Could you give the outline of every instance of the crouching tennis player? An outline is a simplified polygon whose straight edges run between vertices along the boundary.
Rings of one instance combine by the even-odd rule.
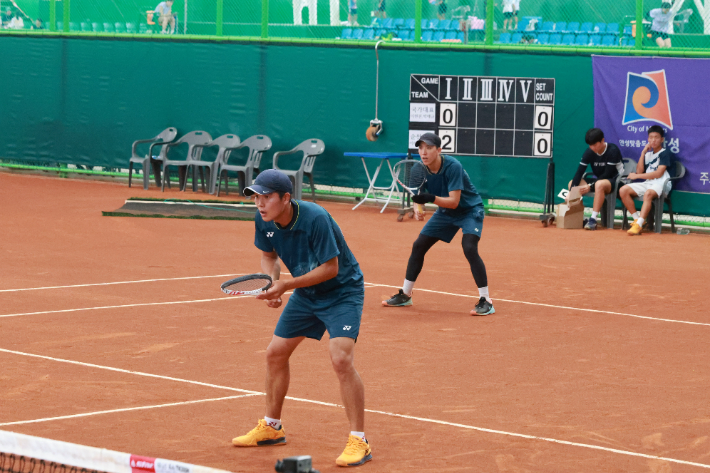
[[[416,204],[433,203],[439,207],[423,228],[414,243],[407,267],[405,280],[402,289],[388,300],[381,303],[385,306],[396,307],[412,305],[412,293],[415,282],[423,267],[425,255],[432,246],[440,240],[449,244],[460,228],[463,232],[462,245],[479,292],[479,301],[469,315],[482,316],[496,313],[489,295],[486,268],[478,252],[478,245],[483,230],[484,208],[482,200],[459,161],[452,157],[442,155],[441,140],[435,133],[424,133],[416,143],[423,163],[428,171],[427,180],[425,185],[428,192],[411,197]]]
[[[286,291],[294,290],[280,317],[266,353],[266,415],[250,433],[233,439],[233,445],[241,447],[279,445],[286,444],[285,430],[281,423],[281,412],[290,381],[289,358],[299,344],[306,338],[320,340],[327,328],[330,336],[329,348],[332,364],[339,380],[342,399],[351,429],[346,448],[336,461],[338,466],[358,466],[372,459],[371,450],[364,432],[364,386],[354,366],[354,350],[359,331],[364,299],[364,278],[358,263],[348,247],[341,230],[331,216],[315,203],[291,200],[292,184],[286,175],[276,170],[268,170],[259,174],[253,185],[245,189],[245,195],[254,196],[258,212],[255,218],[255,246],[262,251],[261,270],[274,279],[272,288],[256,297],[265,300],[268,307],[277,308],[283,303],[281,297]],[[279,257],[294,278],[281,282]]]

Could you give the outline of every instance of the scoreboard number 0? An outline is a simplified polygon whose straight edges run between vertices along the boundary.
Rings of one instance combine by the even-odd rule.
[[[537,157],[547,157],[551,156],[551,147],[552,135],[549,133],[535,133],[534,138],[534,155]]]
[[[442,143],[442,152],[455,153],[456,151],[456,143],[455,136],[456,138],[455,130],[448,130],[440,129],[438,134],[441,139]]]
[[[440,126],[455,127],[456,125],[456,111],[457,105],[450,103],[442,103],[440,106]]]
[[[535,106],[535,129],[539,129],[550,130],[552,125],[552,107],[544,106]]]

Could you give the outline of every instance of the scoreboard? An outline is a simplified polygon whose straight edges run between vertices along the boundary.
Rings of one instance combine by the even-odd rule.
[[[555,80],[550,78],[533,78],[431,75],[412,74],[410,80],[409,150],[416,152],[415,143],[424,132],[435,132],[442,140],[442,153],[458,155],[540,158],[552,158],[555,88]]]

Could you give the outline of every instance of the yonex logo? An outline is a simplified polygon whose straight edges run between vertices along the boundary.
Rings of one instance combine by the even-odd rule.
[[[475,231],[479,231],[479,229],[477,228],[475,228]]]
[[[343,327],[343,330],[348,331],[353,327],[351,326],[347,326],[347,325]]]
[[[673,129],[666,77],[664,70],[652,72],[646,72],[639,74],[628,72],[627,79],[626,101],[624,109],[623,125],[641,121],[652,121]]]
[[[266,234],[268,238],[273,237],[274,233],[275,232],[267,232]]]

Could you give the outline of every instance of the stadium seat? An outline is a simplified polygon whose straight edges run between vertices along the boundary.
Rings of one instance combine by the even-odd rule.
[[[308,139],[303,142],[293,149],[288,151],[280,152],[275,153],[273,157],[273,169],[276,169],[287,175],[292,180],[294,192],[292,196],[297,200],[302,200],[302,194],[303,180],[304,176],[309,177],[313,201],[315,202],[315,190],[312,171],[317,156],[323,153],[325,146],[322,140],[316,139]],[[278,167],[278,158],[283,155],[293,154],[299,152],[303,152],[303,158],[300,166],[298,170],[286,170]]]
[[[344,39],[349,40],[347,39],[352,39],[353,32],[352,28],[344,28],[341,33],[340,39]]]
[[[543,33],[537,36],[537,43],[542,45],[546,45],[549,44],[549,36],[551,36],[547,33]]]
[[[590,45],[593,46],[600,46],[602,41],[602,36],[598,34],[595,34],[590,36]]]
[[[522,18],[518,23],[517,27],[517,31],[525,31],[530,23],[530,19],[528,18]]]
[[[561,33],[567,30],[567,23],[562,21],[563,22],[559,22],[555,23],[554,30],[557,33]]]
[[[412,29],[412,31],[415,27],[415,20],[412,18],[408,19],[407,18],[404,24],[404,28],[409,30]]]
[[[374,38],[375,30],[372,28],[366,28],[362,36],[362,39],[365,40],[373,40]]]
[[[631,25],[626,25],[623,30],[623,34],[627,36],[631,36],[633,33],[633,29]]]
[[[430,20],[428,29],[438,29],[439,20],[437,19],[434,19]]]
[[[387,32],[387,30],[385,29],[377,29],[375,32],[375,37],[379,37],[380,38],[384,36]]]
[[[576,39],[574,34],[566,34],[562,37],[562,41],[561,44],[564,45],[571,45],[575,42],[575,38]]]
[[[188,149],[186,155],[187,157],[199,159],[202,152],[201,148],[195,148],[196,145],[204,145],[208,143],[212,140],[211,136],[206,131],[193,131],[183,136],[178,140],[169,143],[164,146],[165,153],[165,157],[162,161],[162,174],[161,191],[164,191],[166,182],[170,188],[169,167],[178,167],[179,177],[179,188],[184,191],[187,180],[187,169],[188,163],[187,159],[182,159],[180,154],[173,153],[180,159],[170,159],[170,150],[174,147],[184,144],[188,144]]]
[[[443,31],[436,31],[433,36],[432,39],[432,41],[437,42],[439,42],[443,40],[445,35],[445,32]]]
[[[137,32],[137,28],[135,23],[129,23],[131,22],[127,23],[126,24],[126,32],[130,34],[136,34]]]
[[[81,22],[80,25],[80,30],[83,32],[92,32],[91,25],[90,23],[86,22]]]
[[[619,33],[619,24],[617,23],[608,23],[606,27],[606,33],[609,34],[613,34],[615,35]]]
[[[567,28],[563,31],[565,31],[569,33],[575,33],[579,31],[580,27],[580,23],[578,22],[570,22],[567,24]]]
[[[558,33],[555,33],[550,35],[549,40],[549,45],[561,45],[562,35]]]
[[[393,27],[394,20],[391,18],[385,18],[382,24],[382,28],[388,29]]]
[[[103,28],[104,32],[109,33],[113,33],[115,32],[115,28],[113,24],[106,22],[103,23]]]
[[[139,33],[142,34],[151,34],[152,32],[153,31],[149,29],[148,25],[144,23],[140,23],[139,26]]]
[[[69,27],[70,31],[80,31],[80,26],[78,23],[74,22],[69,22]]]
[[[457,38],[457,32],[455,31],[447,31],[445,34],[444,40],[451,41],[456,40]]]
[[[595,33],[602,34],[606,32],[607,25],[605,24],[607,23],[596,23],[594,26],[593,32]]]
[[[634,38],[628,37],[623,37],[621,40],[621,46],[625,47],[634,46],[635,42]]]
[[[511,33],[502,33],[499,38],[499,39],[498,43],[505,44],[510,44],[511,42]]]
[[[618,40],[616,36],[610,35],[604,35],[602,39],[602,41],[601,45],[604,46],[608,46],[613,47],[618,46]]]
[[[224,180],[227,194],[229,194],[229,171],[237,173],[240,191],[240,194],[247,187],[251,186],[254,173],[259,173],[260,162],[265,151],[268,151],[272,145],[270,138],[264,135],[255,135],[241,142],[239,148],[248,148],[247,162],[244,165],[228,164],[229,154],[221,161],[219,170],[217,174],[218,182],[216,193],[219,197],[222,180]]]
[[[115,26],[115,32],[118,33],[125,33],[126,31],[126,27],[125,23],[120,22],[116,22],[114,26]]]
[[[555,26],[554,22],[553,22],[548,21],[544,22],[540,31],[549,33],[550,32],[554,31]]]
[[[574,45],[581,46],[588,46],[590,42],[589,35],[585,34],[581,34],[576,36],[574,43]]]
[[[102,26],[101,24],[97,22],[94,22],[90,25],[92,26],[92,30],[94,33],[98,33],[104,31],[102,30]]]
[[[166,149],[160,143],[168,143],[173,141],[177,135],[177,128],[170,127],[164,130],[159,134],[153,138],[135,141],[132,146],[132,152],[128,167],[129,171],[128,182],[129,187],[131,187],[132,175],[134,166],[141,165],[143,174],[143,187],[147,190],[149,186],[149,177],[151,165],[154,172],[154,177],[157,185],[161,187],[161,177],[160,164],[165,158]],[[138,155],[137,146],[141,144],[150,144],[148,152],[145,156]],[[154,157],[153,150],[156,146],[158,149],[158,155]]]
[[[63,31],[63,22],[59,21],[56,22],[56,27],[58,31]]]
[[[443,20],[439,21],[438,27],[435,29],[442,30],[448,30],[450,26],[452,20],[444,19],[446,20]]]
[[[462,31],[458,31],[456,34],[456,39],[457,39],[462,43],[466,42],[465,41],[464,33]]]
[[[422,33],[422,41],[427,42],[428,42],[432,41],[433,33],[433,31],[431,30],[427,30]]]
[[[582,33],[589,33],[593,32],[594,28],[592,23],[590,22],[585,22],[583,23],[582,23],[578,31]]]
[[[359,28],[355,29],[354,29],[352,33],[352,39],[357,40],[359,40],[363,38],[363,33],[364,33],[363,29]]]
[[[404,26],[405,20],[401,18],[397,19],[394,19],[391,28],[404,28]]]
[[[421,27],[422,31],[425,30],[430,29],[430,24],[429,20],[425,19],[422,19],[421,22]]]
[[[514,33],[511,38],[511,43],[513,44],[517,44],[521,43],[523,38],[523,34],[521,33]]]
[[[240,140],[238,136],[234,134],[226,134],[212,140],[208,143],[203,145],[199,144],[195,145],[195,149],[213,147],[218,147],[218,151],[214,161],[202,160],[201,153],[195,153],[195,159],[192,154],[187,156],[187,167],[186,171],[188,176],[190,175],[190,170],[192,170],[192,189],[195,193],[198,189],[198,185],[197,172],[199,169],[203,192],[215,193],[217,185],[220,164],[227,159],[232,151],[240,148]],[[205,186],[204,170],[208,170],[207,182],[207,186]]]
[[[415,37],[414,30],[412,29],[404,29],[406,30],[401,30],[400,35],[401,40],[406,41],[413,41]]]

